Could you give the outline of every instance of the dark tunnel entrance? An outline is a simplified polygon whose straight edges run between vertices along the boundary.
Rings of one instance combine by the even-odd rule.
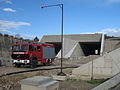
[[[45,42],[47,43],[55,45],[55,54],[57,55],[60,50],[61,50],[62,46],[61,42]]]
[[[101,55],[100,54],[100,49],[101,43],[99,42],[79,42],[80,45],[85,56],[94,55]],[[95,53],[96,50],[99,52],[96,54]]]

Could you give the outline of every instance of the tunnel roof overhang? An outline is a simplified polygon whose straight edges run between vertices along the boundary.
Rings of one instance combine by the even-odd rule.
[[[100,42],[101,40],[101,38],[102,34],[73,34],[71,35],[64,35],[64,38],[71,39],[69,40],[74,40],[78,42]],[[61,42],[61,35],[44,35],[41,40],[41,42]]]

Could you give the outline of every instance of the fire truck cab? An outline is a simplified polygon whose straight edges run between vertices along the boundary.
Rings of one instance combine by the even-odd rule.
[[[20,42],[16,43],[16,44],[12,46],[12,52],[11,57],[14,65],[15,63],[15,66],[20,67],[22,65],[30,65],[30,67],[35,67],[40,64],[48,65],[54,61],[55,57],[55,46],[51,44],[36,42],[38,43],[28,42]]]

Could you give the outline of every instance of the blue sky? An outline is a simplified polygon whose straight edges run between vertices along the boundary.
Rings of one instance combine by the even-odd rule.
[[[26,38],[27,39],[32,39],[36,36],[39,37],[40,40],[43,35],[60,35],[61,33],[61,8],[57,7],[52,7],[41,9],[40,6],[45,5],[51,5],[63,3],[64,5],[64,34],[75,34],[94,33],[101,33],[101,32],[109,34],[107,35],[120,36],[120,0],[0,0],[0,33],[7,34],[15,36],[17,34],[18,34],[22,37]]]

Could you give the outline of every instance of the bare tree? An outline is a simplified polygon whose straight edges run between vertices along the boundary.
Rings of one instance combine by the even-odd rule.
[[[36,42],[40,41],[39,40],[37,36],[34,38],[35,43]]]

